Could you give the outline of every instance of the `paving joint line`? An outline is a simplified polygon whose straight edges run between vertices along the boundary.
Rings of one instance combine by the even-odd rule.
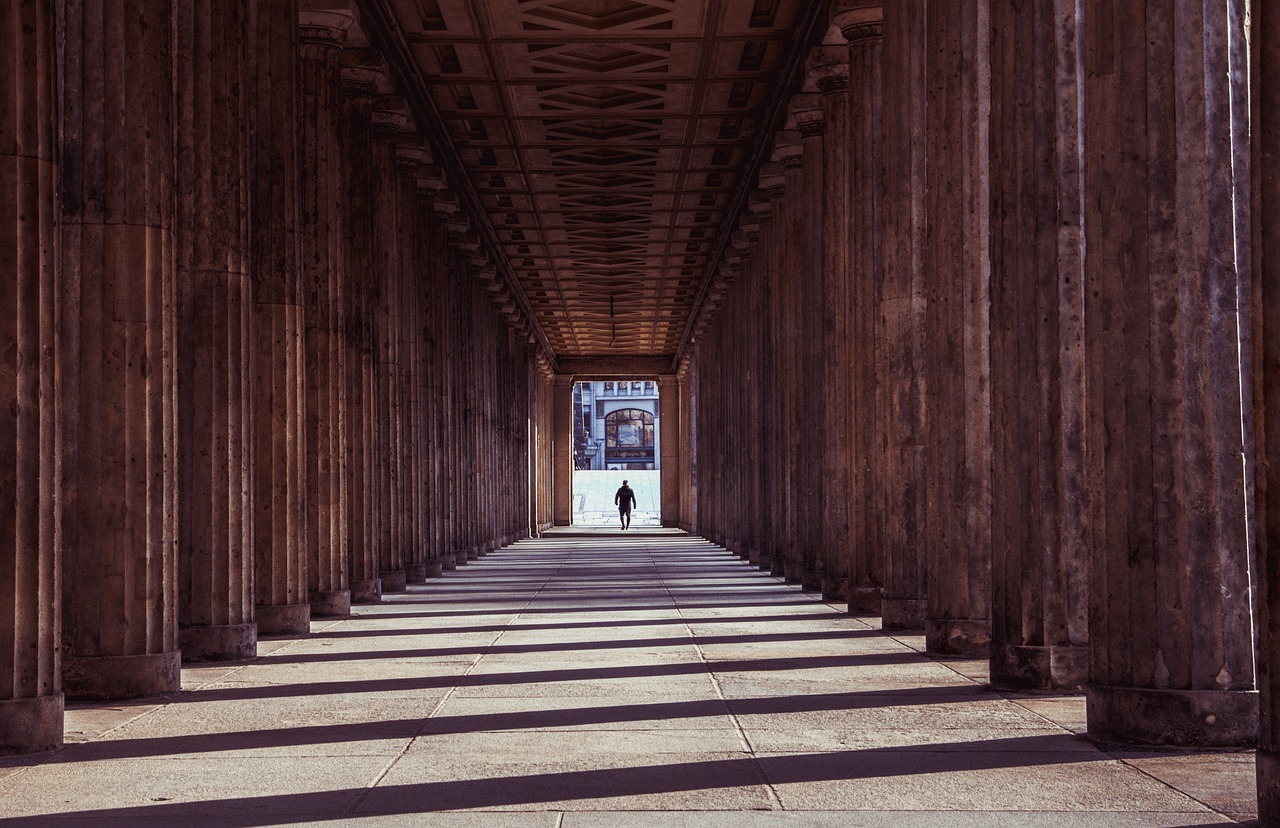
[[[679,603],[677,602],[659,568],[650,547],[647,543],[645,548],[654,564],[655,569],[684,626],[701,664],[705,667],[715,695],[724,706],[726,716],[730,719],[746,754],[755,765],[772,802],[774,811],[787,811],[774,784],[769,778],[747,734],[738,717],[729,706],[711,663],[705,658],[705,653]]]
[[[390,772],[424,734],[431,721],[454,696],[459,689],[458,683],[453,683],[423,720],[420,727],[397,754],[391,758],[384,768],[371,779],[344,812],[354,814],[378,785]],[[497,643],[510,629],[512,625],[546,587],[549,576],[539,587],[537,592],[521,607],[477,654],[475,658],[457,678],[467,678]],[[475,571],[469,568],[451,580],[457,580],[468,572]],[[436,583],[446,583],[442,580]]]

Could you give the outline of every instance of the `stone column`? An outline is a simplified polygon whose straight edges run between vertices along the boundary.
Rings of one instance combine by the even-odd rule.
[[[883,540],[884,584],[881,619],[885,630],[924,630],[927,563],[924,552],[925,508],[925,379],[922,369],[926,300],[922,278],[923,266],[925,173],[925,71],[924,17],[919,6],[895,2],[885,5],[882,83],[883,121],[882,143],[884,188],[882,252],[884,277],[879,306],[882,326],[875,351],[878,393],[875,402],[875,443],[885,448],[872,459],[881,469],[879,494],[873,501],[874,520]]]
[[[260,635],[306,635],[309,631],[306,512],[306,480],[304,416],[304,318],[299,239],[298,18],[295,0],[284,0],[257,7],[254,37],[256,60],[253,101],[255,128],[252,163],[253,209],[252,261],[255,285],[252,356],[254,422],[253,471],[256,624]]]
[[[399,299],[398,283],[401,277],[401,253],[398,176],[396,165],[395,140],[407,124],[407,116],[401,111],[402,101],[393,97],[378,103],[373,112],[373,150],[372,181],[373,193],[372,278],[376,283],[373,292],[374,365],[376,426],[376,449],[371,459],[378,508],[376,525],[378,575],[383,593],[398,593],[406,590],[404,516],[402,508],[403,475],[400,428],[403,412],[399,381],[400,365],[399,332],[403,307]]]
[[[59,621],[62,580],[56,534],[61,452],[66,436],[59,427],[62,400],[56,398],[55,361],[63,344],[56,341],[60,304],[56,210],[54,16],[49,0],[27,0],[0,6],[0,40],[11,48],[7,70],[0,79],[0,191],[8,195],[0,201],[0,294],[6,298],[0,318],[0,396],[12,402],[0,409],[0,550],[0,734],[0,753],[47,750],[63,744],[63,707]]]
[[[347,350],[344,333],[344,270],[347,253],[340,148],[338,143],[340,47],[353,20],[349,13],[303,11],[300,18],[299,47],[300,118],[298,131],[300,198],[301,281],[304,294],[305,385],[306,543],[309,605],[313,617],[341,617],[350,613],[351,593],[348,587],[347,434],[352,426],[347,414]]]
[[[848,298],[853,282],[849,264],[850,236],[859,231],[850,221],[853,157],[860,147],[853,145],[850,132],[849,53],[843,43],[820,47],[810,53],[810,80],[819,89],[823,128],[822,153],[822,236],[821,297],[814,303],[821,314],[819,329],[822,388],[815,402],[821,412],[819,463],[823,479],[819,546],[823,560],[821,588],[825,600],[851,600],[850,575],[853,556],[867,553],[860,542],[864,522],[850,522],[850,507],[861,491],[855,484],[856,457],[853,451],[854,382],[853,359],[855,351]]]
[[[552,474],[553,496],[553,523],[558,526],[570,526],[572,519],[572,454],[573,440],[572,417],[572,377],[557,375],[552,384],[553,397],[551,409],[552,419],[551,427],[553,462]]]
[[[68,697],[121,699],[179,690],[176,563],[177,503],[176,291],[174,249],[173,115],[171,6],[168,0],[135,0],[122,6],[94,0],[67,6],[61,23],[60,122],[62,337],[67,346],[59,358],[62,384],[60,421],[68,444],[63,459],[63,688]]]
[[[177,108],[178,275],[179,531],[179,623],[183,661],[232,660],[254,657],[258,633],[254,622],[253,453],[253,410],[250,381],[253,296],[250,275],[250,76],[246,42],[253,29],[246,0],[192,6],[175,15],[174,73]]]
[[[928,454],[926,552],[928,556],[929,586],[926,620],[926,645],[930,652],[970,655],[987,654],[990,637],[990,527],[989,264],[988,133],[990,70],[988,62],[973,57],[987,54],[989,39],[987,1],[970,3],[928,3],[925,27],[927,42],[926,174],[924,275],[927,297],[924,363],[928,415],[925,435]]]
[[[851,614],[880,615],[882,611],[885,539],[880,504],[883,465],[876,458],[882,444],[877,428],[878,349],[883,347],[881,313],[884,276],[882,261],[882,195],[883,191],[882,114],[883,9],[879,0],[863,0],[834,14],[833,21],[847,44],[845,49],[848,95],[840,94],[839,72],[823,86],[824,102],[835,113],[847,106],[848,124],[841,128],[834,113],[828,117],[828,135],[838,130],[844,136],[832,142],[832,155],[844,157],[844,173],[831,185],[847,187],[848,206],[839,226],[846,228],[835,248],[848,253],[843,271],[849,280],[847,290],[834,292],[831,302],[839,301],[844,324],[836,329],[840,358],[849,376],[841,406],[848,423],[849,498],[848,502],[849,560],[848,604]]]
[[[378,461],[376,387],[374,371],[374,297],[376,278],[371,244],[347,244],[342,288],[347,370],[347,470],[348,564],[350,596],[352,603],[376,603],[380,601],[377,492],[375,466]],[[372,199],[375,181],[372,165],[372,100],[384,76],[379,59],[368,51],[346,50],[342,53],[340,147],[344,178],[345,230],[348,240],[372,239],[374,233]]]
[[[802,150],[799,173],[792,202],[801,235],[798,265],[789,276],[796,280],[794,321],[797,333],[797,363],[798,395],[792,421],[796,468],[796,538],[801,550],[801,586],[805,590],[820,591],[829,555],[822,545],[826,517],[823,512],[824,487],[822,455],[825,441],[812,433],[811,418],[816,411],[823,420],[823,401],[827,380],[823,367],[823,321],[824,257],[823,224],[825,179],[823,143],[823,111],[818,94],[806,93],[792,98],[790,123],[800,133]]]
[[[1087,678],[1087,576],[1092,547],[1087,532],[1096,522],[1089,506],[1098,481],[1090,479],[1085,418],[1084,345],[1085,298],[1080,204],[1078,40],[1075,4],[1033,3],[1020,6],[993,3],[991,58],[993,79],[991,129],[991,386],[993,426],[992,579],[993,603],[991,681],[999,687],[1048,691],[1081,691]]]
[[[1085,342],[1092,417],[1102,436],[1098,547],[1090,578],[1088,728],[1099,738],[1168,744],[1249,745],[1258,733],[1252,638],[1249,526],[1252,522],[1245,474],[1252,426],[1251,400],[1242,399],[1241,344],[1249,341],[1248,317],[1240,315],[1239,297],[1248,295],[1248,183],[1246,77],[1235,68],[1245,65],[1244,0],[1204,5],[1183,0],[1111,0],[1086,5],[1081,27],[1085,34],[1084,128],[1086,289],[1093,310],[1086,315]]]
[[[401,354],[399,377],[403,410],[401,425],[401,466],[403,471],[401,507],[404,517],[404,560],[407,583],[424,583],[427,577],[426,556],[426,520],[422,407],[422,337],[419,281],[422,265],[418,257],[418,168],[427,151],[419,136],[409,133],[396,145],[396,164],[398,175],[398,207],[401,269],[398,284],[402,313],[398,335]]]
[[[442,401],[443,397],[443,366],[442,347],[438,326],[444,250],[443,223],[438,216],[439,195],[444,186],[444,177],[435,165],[422,165],[418,172],[417,221],[415,235],[418,247],[416,280],[419,308],[417,334],[420,339],[421,357],[420,377],[421,397],[420,411],[421,437],[420,470],[423,482],[424,560],[426,577],[439,577],[443,571],[445,554],[449,551],[444,544],[445,515],[444,440]]]
[[[1260,410],[1256,472],[1259,496],[1258,515],[1262,531],[1258,534],[1259,676],[1261,726],[1256,762],[1259,823],[1266,828],[1280,827],[1280,6],[1268,4],[1254,7],[1253,54],[1254,146],[1253,255],[1256,295],[1260,300],[1256,321],[1254,387],[1261,391],[1257,401]]]

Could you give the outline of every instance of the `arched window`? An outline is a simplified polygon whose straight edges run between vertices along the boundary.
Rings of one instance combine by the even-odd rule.
[[[605,419],[606,448],[652,448],[654,444],[654,418],[651,413],[638,409],[622,409],[608,413]]]

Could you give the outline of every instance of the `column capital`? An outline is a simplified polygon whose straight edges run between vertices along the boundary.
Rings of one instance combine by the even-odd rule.
[[[834,94],[849,90],[850,70],[848,48],[842,45],[835,46],[825,45],[811,50],[808,61],[807,75],[822,95]]]
[[[771,161],[775,162],[782,170],[798,168],[803,162],[803,150],[802,135],[799,131],[791,130],[778,132],[775,142],[775,146],[771,156]],[[772,189],[768,184],[764,183],[766,175],[762,169],[760,178],[762,187]]]
[[[395,141],[397,137],[403,133],[412,131],[412,119],[403,98],[396,96],[386,96],[376,100],[372,114],[372,128],[375,139],[386,141]]]
[[[451,217],[459,208],[458,196],[455,192],[445,189],[438,191],[433,200],[433,208],[436,214],[447,217]]]
[[[823,130],[823,113],[819,96],[814,94],[800,94],[793,97],[789,106],[787,124],[788,130],[796,130],[802,138],[812,137],[821,134]]]
[[[883,36],[883,6],[879,0],[872,2],[858,2],[840,6],[834,10],[831,16],[832,23],[839,28],[850,46],[859,45],[868,41],[880,40]]]
[[[401,173],[417,182],[418,178],[417,172],[420,166],[431,160],[431,154],[421,134],[414,132],[407,132],[400,135],[395,144],[396,167]]]
[[[374,98],[378,93],[379,89],[387,79],[387,72],[380,53],[372,49],[344,49],[341,56],[340,89],[343,96]]]
[[[337,48],[343,45],[354,22],[352,14],[346,10],[309,10],[303,9],[298,12],[299,43],[303,45],[312,44]]]

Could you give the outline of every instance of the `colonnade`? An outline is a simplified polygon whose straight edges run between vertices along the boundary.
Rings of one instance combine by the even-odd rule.
[[[311,617],[340,616],[537,531],[548,522],[549,447],[534,431],[550,405],[550,363],[387,73],[348,12],[299,11],[297,3],[236,0],[171,6],[169,0],[20,1],[0,7],[0,40],[15,56],[0,80],[0,272],[3,276],[0,379],[10,402],[0,409],[0,750],[38,750],[61,744],[63,698],[115,699],[176,691],[181,662],[252,658],[260,635],[306,635]]]
[[[1254,443],[1252,211],[1250,163],[1248,48],[1244,1],[1209,6],[1180,0],[1102,3],[880,2],[857,0],[834,7],[824,38],[812,47],[701,313],[678,376],[697,404],[691,415],[697,443],[680,487],[689,506],[684,525],[789,580],[847,602],[852,613],[879,616],[886,629],[921,631],[933,654],[990,657],[992,684],[1011,689],[1086,693],[1090,733],[1111,740],[1184,745],[1251,745],[1259,728],[1253,621]]]

